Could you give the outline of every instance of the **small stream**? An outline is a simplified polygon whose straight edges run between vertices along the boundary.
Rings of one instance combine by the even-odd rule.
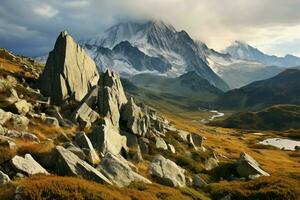
[[[212,115],[207,119],[202,119],[201,122],[204,123],[209,123],[207,122],[212,121],[216,118],[223,117],[225,114],[216,110],[210,110],[209,112],[213,113],[213,115]]]

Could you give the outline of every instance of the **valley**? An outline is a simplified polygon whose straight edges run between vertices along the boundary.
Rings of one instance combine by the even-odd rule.
[[[48,56],[35,59],[10,52],[4,48],[0,48],[0,199],[26,200],[37,199],[84,199],[93,200],[104,199],[179,200],[183,199],[224,200],[268,200],[272,199],[297,200],[300,195],[300,103],[299,99],[300,75],[300,58],[293,56],[278,57],[268,55],[245,43],[235,42],[221,53],[210,48],[203,42],[193,39],[185,30],[177,31],[172,25],[156,20],[143,22],[122,22],[110,27],[94,37],[77,41],[66,30],[59,33]]]

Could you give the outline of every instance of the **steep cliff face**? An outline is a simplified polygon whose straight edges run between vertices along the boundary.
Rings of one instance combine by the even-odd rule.
[[[53,102],[58,103],[58,104],[66,100],[71,100],[80,101],[88,92],[91,87],[97,84],[99,77],[96,66],[94,62],[86,53],[73,39],[67,32],[62,32],[57,39],[53,50],[49,54],[45,68],[43,72],[37,82],[37,86],[45,96],[49,96]]]

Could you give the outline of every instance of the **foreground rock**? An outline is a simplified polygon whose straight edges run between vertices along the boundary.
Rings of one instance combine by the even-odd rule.
[[[43,174],[44,174],[48,175],[49,173],[38,163],[34,160],[30,154],[26,154],[24,158],[20,156],[17,156],[17,155],[11,159],[10,163],[13,168],[16,172],[19,172],[24,173],[28,175]]]
[[[160,183],[164,185],[175,187],[183,187],[186,185],[185,180],[185,176],[184,174],[185,170],[178,166],[172,161],[163,157],[164,156],[159,155],[154,158],[154,159],[150,165],[149,170],[150,170],[150,174]]]
[[[151,183],[151,181],[132,170],[128,163],[128,161],[123,158],[123,157],[119,155],[117,156],[110,153],[109,153],[104,156],[104,157],[101,162],[100,168],[99,168],[102,173],[118,186],[121,187],[128,186],[131,182],[136,181],[138,182]]]
[[[11,181],[8,175],[1,171],[0,172],[0,185],[3,184],[5,184]]]
[[[237,170],[238,174],[242,177],[253,179],[262,176],[269,176],[269,174],[261,169],[259,163],[256,161],[249,155],[243,152],[240,155],[239,159],[237,161]]]
[[[54,164],[53,168],[56,170],[59,175],[66,176],[77,176],[82,177],[88,180],[91,180],[102,183],[106,183],[111,184],[111,182],[100,172],[86,162],[80,159],[80,158],[70,151],[60,146],[56,146],[54,154],[52,158],[52,162],[54,162]]]
[[[37,86],[45,96],[49,96],[56,103],[62,103],[66,100],[71,100],[80,101],[87,94],[91,87],[97,84],[99,77],[96,66],[94,62],[88,55],[79,45],[75,43],[72,37],[66,32],[62,32],[57,39],[53,50],[49,54],[45,68],[43,72],[39,78],[37,82]]]
[[[100,159],[98,155],[93,147],[91,142],[84,132],[80,131],[82,132],[78,132],[75,137],[75,141],[78,146],[82,148],[86,156],[86,158],[90,164],[95,165],[99,164],[100,163]]]
[[[19,130],[23,130],[21,131],[27,130],[29,122],[29,119],[27,117],[20,115],[14,114],[10,112],[7,112],[1,109],[0,110],[0,125],[3,125],[8,122],[12,125],[14,129]]]
[[[91,137],[91,141],[94,147],[100,152],[104,155],[109,152],[115,155],[119,154],[123,152],[127,152],[128,151],[127,142],[126,136],[124,136],[120,135],[119,130],[111,124],[110,120],[108,120],[104,123],[107,123],[100,126],[96,126],[93,130]]]

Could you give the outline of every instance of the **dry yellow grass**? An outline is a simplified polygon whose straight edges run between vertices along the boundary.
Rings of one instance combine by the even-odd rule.
[[[37,200],[48,199],[58,199],[62,200],[66,199],[81,200],[97,200],[101,199],[110,200],[125,200],[129,199],[150,200],[166,199],[175,200],[210,199],[201,193],[192,189],[185,188],[179,189],[172,188],[155,184],[151,184],[135,183],[125,188],[118,188],[114,186],[105,185],[85,180],[79,178],[69,177],[45,176],[37,176],[13,182],[14,187],[18,185],[23,186],[26,199],[33,199]],[[0,197],[5,195],[10,196],[4,192],[0,192]],[[11,190],[7,190],[7,192],[11,192]],[[7,188],[13,187],[11,186]]]

